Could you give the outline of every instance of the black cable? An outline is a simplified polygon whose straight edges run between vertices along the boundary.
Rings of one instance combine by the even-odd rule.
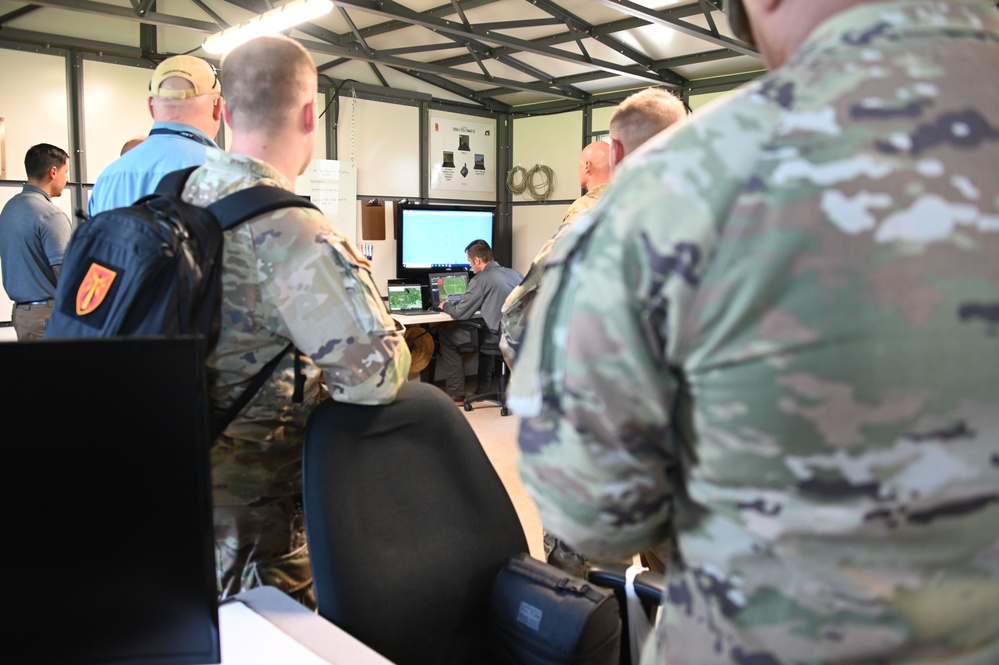
[[[344,79],[341,83],[334,88],[334,91],[329,101],[324,109],[317,118],[321,119],[325,115],[329,108],[336,99],[338,95],[341,88],[348,82],[355,83],[355,84],[360,82],[352,79]]]

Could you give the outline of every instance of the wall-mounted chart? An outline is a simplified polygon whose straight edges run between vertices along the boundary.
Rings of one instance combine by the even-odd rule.
[[[474,191],[487,192],[492,191],[495,185],[495,147],[494,124],[478,123],[464,119],[441,117],[430,117],[429,159],[430,163],[430,197],[448,198],[446,192],[463,191]]]

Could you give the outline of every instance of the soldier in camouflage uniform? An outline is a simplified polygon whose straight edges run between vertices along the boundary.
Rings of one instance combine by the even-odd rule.
[[[225,232],[222,280],[222,330],[208,362],[213,374],[212,401],[219,408],[227,408],[268,361],[280,353],[286,355],[276,371],[212,447],[211,458],[220,599],[259,585],[275,585],[311,607],[314,603],[301,506],[302,433],[308,415],[328,391],[332,399],[373,405],[391,402],[409,373],[410,355],[401,330],[390,317],[371,278],[368,265],[318,210],[287,208],[260,216]],[[206,164],[191,176],[183,194],[184,200],[204,207],[228,194],[257,185],[275,185],[289,189],[311,159],[318,113],[314,103],[318,75],[310,55],[295,41],[282,37],[258,38],[232,51],[223,61],[222,83],[227,86],[225,119],[232,129],[232,154],[209,148]],[[286,350],[290,341],[301,353],[305,400],[293,402],[295,374],[293,354]]]
[[[641,662],[675,665],[814,663],[993,665],[999,662],[999,103],[999,13],[993,0],[744,0],[753,33],[771,73],[698,114],[675,132],[651,140],[622,165],[600,203],[577,223],[552,255],[512,380],[508,405],[521,417],[521,474],[546,527],[589,556],[623,556],[673,537],[679,554],[670,564],[662,618]]]
[[[603,192],[614,168],[629,154],[653,136],[684,119],[686,115],[686,109],[681,101],[671,93],[659,88],[648,88],[630,95],[617,106],[609,121],[609,142],[595,142],[586,147],[580,157],[579,174],[581,187],[589,188],[586,194],[575,201],[567,211],[559,228],[553,237],[547,241],[533,261],[524,280],[508,297],[503,307],[500,345],[508,365],[512,367],[543,272],[542,264],[555,246],[566,234],[573,221],[596,204]],[[545,530],[544,535],[544,548],[548,562],[577,576],[585,576],[588,561]],[[663,554],[650,551],[642,553],[643,562],[652,569],[661,571]],[[604,170],[600,164],[609,163],[609,170]]]
[[[548,240],[535,257],[523,280],[508,296],[501,310],[500,348],[508,365],[512,367],[534,299],[541,280],[543,263],[555,245],[566,233],[575,219],[596,204],[603,192],[610,177],[612,169],[612,156],[610,143],[598,141],[586,146],[581,153],[578,168],[580,187],[588,191],[573,202],[567,210],[555,234]]]

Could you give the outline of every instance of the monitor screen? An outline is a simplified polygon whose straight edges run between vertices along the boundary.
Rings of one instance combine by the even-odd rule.
[[[21,664],[98,663],[168,665],[220,663],[220,648],[215,575],[209,454],[210,437],[203,339],[90,339],[0,343],[0,364],[12,383],[0,409],[6,423],[22,430],[5,444],[2,480],[7,499],[4,522],[10,538],[23,538],[23,546],[10,543],[4,559],[8,571],[21,571],[5,576],[3,661]]]
[[[442,273],[430,273],[429,280],[431,301],[432,307],[437,308],[444,299],[454,303],[459,302],[464,295],[467,288],[468,280],[468,272],[444,272]]]
[[[423,304],[421,283],[407,283],[403,284],[388,284],[388,301],[390,311],[394,313],[401,312],[420,311],[424,311]]]
[[[483,239],[493,247],[495,208],[491,207],[398,204],[396,213],[397,277],[425,277],[429,272],[444,271],[468,271],[470,267],[464,248],[475,239]]]

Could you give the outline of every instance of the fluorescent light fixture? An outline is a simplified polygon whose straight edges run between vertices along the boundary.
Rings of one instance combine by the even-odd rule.
[[[296,25],[328,13],[334,6],[333,0],[292,0],[292,1],[268,11],[247,21],[226,29],[207,38],[201,47],[210,54],[224,54],[244,43],[259,36],[278,34]]]

